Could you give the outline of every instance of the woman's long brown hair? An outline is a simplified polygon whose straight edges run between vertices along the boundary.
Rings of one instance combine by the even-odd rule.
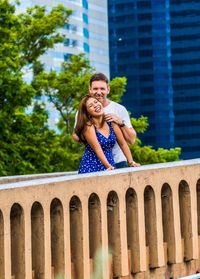
[[[87,142],[83,134],[85,129],[87,125],[92,125],[92,119],[87,110],[87,106],[86,105],[87,101],[91,98],[95,98],[89,95],[85,95],[87,96],[83,97],[79,105],[78,111],[77,120],[75,128],[75,132],[76,134],[79,138],[80,142],[86,143]],[[102,126],[104,122],[105,121],[103,117]]]

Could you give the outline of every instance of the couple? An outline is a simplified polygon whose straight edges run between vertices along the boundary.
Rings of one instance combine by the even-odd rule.
[[[79,106],[75,129],[73,136],[74,139],[85,144],[85,151],[80,164],[79,173],[86,173],[107,170],[111,170],[116,168],[129,167],[127,166],[133,167],[141,165],[135,162],[134,162],[129,148],[127,143],[134,143],[136,137],[136,133],[131,124],[127,110],[121,105],[111,101],[107,97],[110,90],[107,77],[101,73],[97,73],[92,76],[90,80],[90,85],[89,89],[90,95],[85,96],[82,100]]]

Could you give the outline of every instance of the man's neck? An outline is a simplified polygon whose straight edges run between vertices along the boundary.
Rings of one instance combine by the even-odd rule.
[[[111,101],[110,100],[106,98],[105,100],[104,98],[103,107],[107,107],[110,103]]]

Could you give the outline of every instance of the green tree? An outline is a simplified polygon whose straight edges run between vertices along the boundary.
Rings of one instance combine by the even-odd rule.
[[[59,112],[65,124],[66,133],[73,133],[74,120],[75,114],[80,100],[88,91],[89,78],[94,70],[91,67],[88,60],[85,58],[83,54],[79,55],[73,55],[69,61],[63,63],[61,72],[52,71],[48,73],[42,70],[35,77],[32,84],[37,91],[43,93]]]
[[[40,103],[35,105],[32,113],[27,113],[27,107],[33,104],[33,98],[39,94],[32,85],[25,82],[23,78],[24,72],[29,69],[36,68],[39,57],[43,54],[56,43],[63,40],[62,36],[56,31],[60,27],[67,21],[71,11],[60,5],[54,8],[48,13],[44,7],[35,7],[28,9],[27,13],[19,14],[15,14],[15,6],[7,0],[0,0],[0,175],[10,175],[53,171],[54,169],[50,163],[52,159],[49,152],[56,149],[53,145],[58,136],[54,132],[49,130],[47,124],[47,114]]]

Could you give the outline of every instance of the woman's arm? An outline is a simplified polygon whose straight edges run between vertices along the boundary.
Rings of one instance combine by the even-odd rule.
[[[99,159],[105,167],[109,170],[114,169],[108,161],[100,145],[96,136],[95,129],[93,125],[90,126],[87,126],[85,131],[84,132],[84,136],[87,142],[91,147],[94,151]]]
[[[112,123],[112,126],[114,130],[116,137],[118,143],[124,154],[127,159],[129,167],[130,166],[140,166],[140,164],[135,162],[133,159],[131,152],[127,143],[120,128],[116,123]]]

